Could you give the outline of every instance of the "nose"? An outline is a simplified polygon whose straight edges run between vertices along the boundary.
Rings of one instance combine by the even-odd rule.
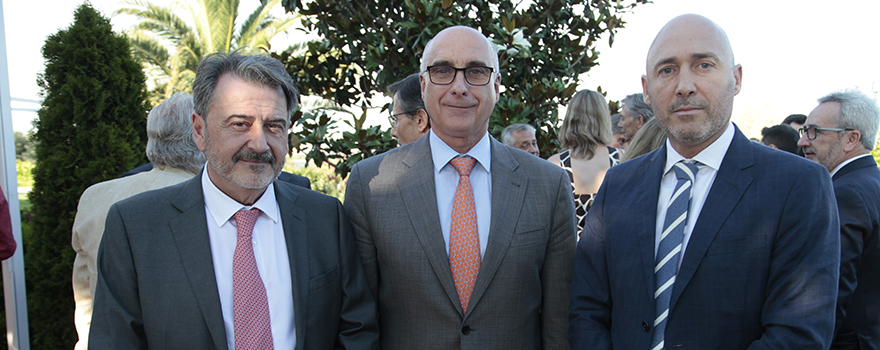
[[[623,129],[624,125],[624,118],[622,115],[617,124],[617,126],[618,128]]]
[[[536,145],[532,144],[533,145],[530,145],[527,151],[532,154],[537,155],[538,155],[538,149]]]
[[[391,129],[391,133],[392,137],[399,139],[398,132],[398,128],[396,127],[392,127]]]
[[[258,122],[254,124],[249,133],[249,140],[247,146],[253,151],[258,153],[262,153],[268,151],[269,149],[268,141],[266,133],[262,124]]]
[[[802,147],[807,147],[811,145],[811,142],[807,136],[805,132],[803,135],[801,135],[797,143],[797,146]]]
[[[690,69],[682,69],[678,76],[678,84],[676,88],[676,96],[687,97],[696,93],[696,88],[694,82],[693,72],[690,71]]]
[[[450,84],[450,91],[454,94],[467,95],[468,91],[468,84],[465,78],[465,71],[456,71],[453,80]]]

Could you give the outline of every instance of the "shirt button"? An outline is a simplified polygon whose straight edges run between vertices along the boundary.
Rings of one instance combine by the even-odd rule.
[[[644,321],[641,324],[642,330],[646,332],[650,331],[650,327],[648,323]]]

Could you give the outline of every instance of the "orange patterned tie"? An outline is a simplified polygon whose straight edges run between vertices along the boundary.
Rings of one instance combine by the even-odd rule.
[[[450,162],[460,175],[454,198],[450,236],[450,265],[455,285],[462,307],[463,312],[467,312],[469,300],[480,268],[480,253],[474,197],[469,178],[471,172],[476,162],[474,158],[466,156],[453,158]]]

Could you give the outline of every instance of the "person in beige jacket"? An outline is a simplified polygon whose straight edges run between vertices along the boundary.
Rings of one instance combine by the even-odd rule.
[[[106,216],[111,205],[119,201],[140,193],[180,183],[191,178],[202,168],[206,160],[194,141],[192,128],[193,98],[186,93],[176,93],[172,97],[150,111],[147,118],[147,126],[148,142],[146,148],[146,155],[153,165],[153,170],[121,178],[110,180],[93,185],[86,189],[80,199],[72,231],[72,246],[76,253],[73,269],[72,279],[74,298],[76,305],[74,320],[79,339],[75,346],[75,350],[86,350],[87,346],[92,313],[93,296],[95,292],[97,277],[97,253],[104,231]]]

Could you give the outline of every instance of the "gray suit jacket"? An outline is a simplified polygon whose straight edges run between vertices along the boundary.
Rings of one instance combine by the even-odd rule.
[[[378,301],[382,349],[568,349],[565,338],[568,300],[575,243],[575,218],[570,183],[564,170],[542,159],[491,140],[492,217],[489,238],[467,313],[463,314],[453,281],[438,214],[429,137],[357,163],[349,177],[345,203],[370,285]]]
[[[226,335],[212,261],[201,181],[202,176],[198,175],[179,185],[144,193],[114,204],[108,213],[105,233],[98,255],[98,280],[89,343],[90,349],[227,349]],[[277,180],[274,187],[282,218],[290,260],[294,301],[297,349],[370,349],[377,348],[376,305],[369,291],[344,212],[336,199]]]

